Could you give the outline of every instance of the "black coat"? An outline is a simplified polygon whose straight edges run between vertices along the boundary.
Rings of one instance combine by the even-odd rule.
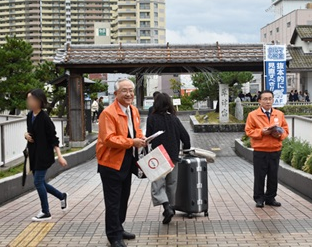
[[[147,120],[147,124],[146,137],[152,135],[158,131],[165,131],[165,133],[159,136],[152,141],[152,148],[156,148],[158,146],[162,144],[165,148],[169,155],[171,159],[175,162],[179,161],[180,141],[182,141],[183,145],[183,149],[189,149],[191,144],[190,143],[190,137],[188,133],[177,116],[170,114],[158,114],[154,113],[149,116]]]
[[[49,168],[55,161],[54,147],[59,145],[59,140],[56,136],[56,132],[55,127],[52,121],[45,111],[42,110],[36,117],[32,124],[32,119],[33,113],[32,111],[28,113],[27,118],[27,130],[31,135],[33,137],[34,143],[28,143],[29,157],[30,163],[30,167],[32,171],[37,170],[45,170]]]

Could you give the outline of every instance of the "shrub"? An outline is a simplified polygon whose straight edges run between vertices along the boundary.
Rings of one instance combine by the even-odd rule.
[[[194,108],[193,109],[194,102],[190,96],[189,95],[185,95],[181,97],[181,104],[182,105],[178,106],[178,109],[182,111],[193,110]]]
[[[312,105],[285,105],[284,107],[276,108],[279,109],[281,111],[286,115],[312,115]],[[246,121],[247,118],[249,113],[254,110],[258,108],[258,106],[254,105],[247,106],[242,103],[243,104],[244,112],[244,120]],[[229,112],[233,115],[235,116],[235,108],[236,104],[235,102],[231,102],[229,106]]]
[[[241,141],[242,141],[244,146],[248,148],[251,148],[251,144],[250,137],[249,137],[245,134],[246,135],[242,136]]]
[[[311,153],[312,152],[311,145],[307,142],[297,142],[294,148],[293,156],[291,160],[291,166],[297,169],[303,170],[302,169],[307,158]]]
[[[285,163],[290,164],[291,164],[291,162],[293,155],[295,143],[296,143],[300,142],[296,139],[292,138],[286,138],[283,142],[283,146],[281,156],[281,158]]]
[[[312,152],[307,158],[303,167],[302,168],[303,171],[308,173],[312,174]]]

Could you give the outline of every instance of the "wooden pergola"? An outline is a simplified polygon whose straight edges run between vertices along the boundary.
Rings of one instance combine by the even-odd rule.
[[[68,92],[68,107],[69,133],[71,141],[85,141],[84,100],[84,90],[83,73],[124,73],[135,75],[137,80],[136,88],[137,104],[138,108],[142,107],[144,97],[143,93],[144,91],[143,74],[176,74],[215,71],[248,71],[263,73],[264,48],[262,44],[230,44],[222,45],[217,42],[216,44],[198,45],[163,45],[141,44],[97,45],[78,45],[66,44],[64,49],[58,49],[54,62],[57,67],[66,69],[69,75]]]

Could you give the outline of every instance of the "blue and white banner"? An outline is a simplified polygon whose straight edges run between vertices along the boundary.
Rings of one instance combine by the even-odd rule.
[[[265,48],[265,89],[270,90],[274,93],[274,100],[273,107],[280,107],[284,106],[287,102],[287,83],[286,70],[287,72],[286,63],[286,45],[266,45]]]

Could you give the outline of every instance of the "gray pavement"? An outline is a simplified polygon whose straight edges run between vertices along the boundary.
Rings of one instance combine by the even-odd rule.
[[[284,205],[280,208],[266,207],[262,209],[257,209],[252,199],[253,172],[251,164],[235,155],[234,148],[234,139],[242,136],[242,133],[215,133],[195,134],[191,130],[187,119],[182,118],[183,123],[190,132],[193,145],[206,149],[219,148],[218,157],[215,163],[209,165],[209,217],[200,214],[189,220],[183,213],[178,212],[169,225],[162,225],[162,207],[152,207],[150,192],[150,184],[148,180],[141,180],[133,177],[127,220],[124,226],[126,230],[133,232],[138,236],[135,240],[125,242],[130,246],[312,246],[312,206],[311,202],[282,185],[279,185],[278,199]],[[66,212],[61,212],[59,200],[49,197],[53,219],[47,223],[35,224],[30,221],[31,217],[39,211],[39,200],[36,192],[31,192],[5,205],[0,208],[0,246],[83,246],[104,246],[108,245],[104,230],[104,210],[103,196],[100,178],[96,171],[96,161],[93,160],[63,173],[51,181],[53,185],[69,193],[70,209]]]

